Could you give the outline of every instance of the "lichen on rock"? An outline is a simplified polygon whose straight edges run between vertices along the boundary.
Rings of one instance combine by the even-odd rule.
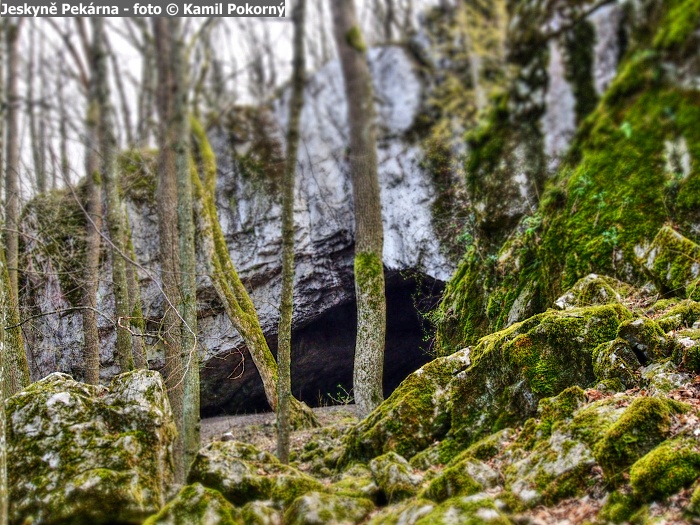
[[[8,453],[11,523],[21,524],[29,520],[36,524],[132,523],[139,523],[159,509],[164,503],[173,483],[172,446],[176,431],[162,379],[157,372],[139,370],[115,377],[109,389],[77,383],[65,374],[53,374],[35,383],[8,401]]]
[[[243,525],[243,521],[241,511],[233,506],[219,492],[204,487],[200,484],[193,484],[185,487],[155,515],[146,520],[142,525],[192,525],[196,524],[209,525]]]

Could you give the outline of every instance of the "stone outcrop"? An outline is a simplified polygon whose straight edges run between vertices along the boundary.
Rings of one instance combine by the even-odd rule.
[[[164,504],[173,485],[172,446],[176,431],[163,383],[158,372],[138,371],[115,377],[108,389],[75,382],[66,374],[54,373],[7,400],[8,470],[10,493],[10,523],[19,525],[30,522],[39,525],[52,525],[130,523],[138,524]]]
[[[335,392],[339,383],[350,389],[355,322],[353,270],[354,214],[346,153],[346,107],[339,63],[333,60],[309,79],[301,122],[301,140],[295,199],[296,249],[294,383],[295,394],[312,403]],[[438,193],[431,173],[422,166],[424,155],[419,143],[410,136],[428,89],[408,51],[397,46],[370,50],[380,132],[379,165],[385,240],[384,261],[388,277],[389,321],[387,389],[393,389],[402,378],[425,360],[419,319],[410,298],[420,284],[438,291],[453,269],[433,224],[432,207]],[[281,280],[281,209],[277,187],[288,109],[287,92],[268,110],[235,110],[230,123],[209,131],[218,163],[217,202],[219,217],[233,260],[257,308],[263,330],[274,347]],[[81,212],[68,193],[43,196],[28,206],[23,225],[29,240],[25,246],[26,267],[36,270],[23,276],[30,291],[23,299],[26,315],[65,310],[80,301],[79,280],[70,281],[66,245],[73,248],[69,255],[80,261],[82,232]],[[202,361],[202,405],[205,412],[265,409],[266,405],[257,374],[240,338],[219,304],[200,259],[198,266],[199,338]],[[129,154],[122,163],[127,202],[146,318],[153,321],[147,328],[156,331],[164,302],[158,286],[158,238],[154,203],[153,160],[146,154]],[[33,376],[37,379],[57,370],[82,376],[82,338],[80,313],[67,312],[35,319],[28,343]],[[119,371],[114,355],[113,297],[108,282],[101,280],[97,307],[107,315],[100,317],[102,376],[105,381]],[[149,354],[151,366],[162,366],[161,351],[156,344]],[[52,238],[47,237],[44,221],[51,221]],[[404,271],[419,276],[419,283],[404,275]],[[109,258],[101,274],[109,275]]]

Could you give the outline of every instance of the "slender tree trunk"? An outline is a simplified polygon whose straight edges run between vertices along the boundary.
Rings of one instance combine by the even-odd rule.
[[[0,20],[0,202],[4,202],[2,199],[4,182],[4,178],[5,140],[6,97],[5,74],[5,63],[6,37],[5,30],[7,23],[7,18]],[[4,219],[4,208],[0,213],[0,220]]]
[[[181,361],[184,367],[183,419],[184,437],[185,469],[188,470],[200,448],[200,401],[199,362],[197,350],[196,260],[191,171],[191,157],[189,145],[189,134],[187,110],[188,106],[186,86],[187,82],[184,57],[184,48],[181,36],[180,19],[174,18],[169,20],[174,36],[172,51],[172,62],[173,74],[176,80],[176,103],[174,107],[173,122],[177,136],[177,178],[178,190],[177,213],[178,218],[181,289],[179,308],[182,321]]]
[[[36,72],[36,49],[35,26],[32,22],[29,33],[29,64],[26,71],[27,75],[27,89],[26,108],[29,122],[30,138],[36,187],[37,193],[44,193],[47,189],[42,142],[40,136],[40,131],[37,119],[35,84]]]
[[[64,184],[70,184],[70,162],[68,156],[68,118],[64,96],[63,88],[66,77],[64,66],[62,62],[60,69],[59,78],[56,87],[57,91],[59,126],[60,169],[61,175]]]
[[[196,146],[203,179],[194,168],[193,177],[195,215],[197,222],[197,238],[201,245],[208,272],[218,296],[231,322],[243,339],[260,375],[268,402],[273,409],[277,410],[277,400],[276,389],[278,378],[277,365],[264,337],[255,308],[238,275],[231,259],[217,215],[214,194],[216,178],[216,167],[215,158],[203,129],[197,122],[193,121],[191,126]],[[312,411],[304,404],[292,397],[290,401],[290,417],[293,428],[319,426]]]
[[[382,259],[383,249],[383,229],[377,167],[376,130],[372,85],[365,45],[357,21],[353,0],[331,0],[331,7],[333,15],[334,33],[344,78],[350,133],[350,150],[349,155],[355,210],[355,284],[358,320],[354,367],[354,394],[359,417],[363,418],[383,401],[382,380],[386,325],[386,305],[384,276]]]
[[[5,295],[4,302],[4,317],[6,322],[2,324],[0,328],[4,333],[5,340],[4,373],[4,380],[0,385],[6,399],[30,385],[30,374],[21,330],[18,305],[14,303],[11,294],[10,282],[8,268],[5,260],[4,251],[0,248],[0,287]]]
[[[304,25],[306,4],[305,0],[297,0],[294,17],[293,70],[289,120],[286,141],[286,160],[283,184],[282,239],[283,247],[282,290],[280,304],[280,316],[278,330],[278,353],[277,357],[279,374],[277,390],[278,403],[277,412],[277,454],[280,461],[285,464],[289,462],[290,414],[291,382],[291,347],[294,277],[294,194],[300,122],[304,99],[305,72],[304,39]]]
[[[145,332],[145,324],[143,316],[140,288],[136,268],[131,264],[127,264],[127,276],[131,332],[135,335],[132,338],[132,350],[134,357],[134,364],[137,369],[147,369],[149,368],[143,335]],[[136,260],[128,214],[124,211],[126,234],[127,254],[131,260]]]
[[[112,72],[115,80],[115,84],[118,92],[126,137],[127,147],[132,148],[135,144],[132,128],[130,107],[128,101],[122,78],[122,74],[115,54],[108,40],[105,40],[105,44],[110,58]]]
[[[96,37],[89,50],[90,72],[85,138],[86,143],[85,166],[87,186],[86,255],[84,275],[84,286],[82,318],[83,322],[85,362],[85,381],[90,384],[97,385],[100,379],[100,342],[97,319],[97,292],[99,285],[99,266],[101,251],[101,237],[103,206],[102,201],[102,178],[100,174],[99,144],[97,139],[100,119],[99,92],[99,66],[97,62],[99,54],[99,43]]]
[[[126,231],[117,177],[116,158],[116,140],[113,133],[114,123],[108,80],[107,53],[105,44],[104,17],[91,18],[93,30],[94,47],[93,51],[94,75],[96,79],[96,102],[99,116],[97,132],[99,143],[99,152],[102,160],[101,169],[105,199],[105,219],[112,247],[112,283],[117,321],[116,336],[116,353],[122,373],[133,370],[134,366],[131,343],[131,335],[128,328],[131,311],[129,307],[128,287],[126,269],[126,262],[123,257],[125,251]]]
[[[5,235],[6,255],[11,287],[10,292],[13,306],[18,304],[18,236],[20,207],[19,184],[20,154],[19,145],[20,135],[19,131],[20,99],[18,88],[19,75],[18,71],[19,63],[19,36],[24,17],[6,21],[7,63],[7,111],[5,185]]]
[[[7,525],[8,521],[8,515],[9,491],[7,475],[7,452],[5,401],[7,365],[7,353],[4,327],[9,324],[7,299],[9,298],[9,290],[6,289],[6,280],[3,278],[0,279],[0,525]],[[0,248],[0,275],[5,276],[7,270],[4,264],[4,256]]]
[[[186,223],[186,197],[178,186],[185,176],[190,175],[186,120],[186,90],[179,19],[152,18],[158,62],[158,83],[157,106],[160,122],[160,148],[158,194],[158,208],[160,239],[161,273],[166,302],[163,324],[165,349],[165,363],[166,383],[179,434],[174,450],[177,481],[184,482],[188,466],[186,462],[198,432],[198,408],[190,405],[195,402],[192,381],[198,365],[196,357],[195,332],[196,320],[192,323],[192,315],[196,315],[195,299],[191,281],[194,276],[194,270],[188,270],[188,276],[182,276],[183,264],[182,255],[187,248],[189,232],[180,230]],[[183,262],[188,269],[192,261],[187,260]],[[196,425],[192,426],[192,419],[196,419]]]

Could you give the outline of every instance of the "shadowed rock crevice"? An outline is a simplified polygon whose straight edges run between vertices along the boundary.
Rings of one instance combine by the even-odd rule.
[[[354,351],[356,332],[356,303],[352,300],[328,310],[312,321],[294,330],[292,341],[292,388],[294,396],[312,406],[343,403],[352,392],[352,382]],[[420,312],[426,312],[438,299],[445,283],[421,275],[411,276],[391,272],[387,274],[387,340],[384,371],[384,393],[387,398],[405,377],[429,361],[432,341],[429,323],[424,320]],[[240,354],[232,354],[226,359],[227,366],[201,370],[203,376],[210,376],[203,382],[202,399],[202,415],[206,417],[224,414],[260,412],[269,410],[258,374],[246,350],[243,350],[245,369],[242,376],[236,379],[227,379],[241,361]],[[276,335],[267,337],[272,350],[276,350]]]

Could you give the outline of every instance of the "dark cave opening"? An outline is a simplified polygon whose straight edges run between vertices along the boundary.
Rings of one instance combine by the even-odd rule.
[[[356,303],[352,301],[329,310],[305,326],[294,330],[292,341],[292,391],[295,396],[313,407],[345,403],[352,392],[353,361],[356,332]],[[387,273],[387,329],[383,386],[386,399],[409,374],[431,360],[432,328],[422,314],[432,309],[440,297],[445,284],[420,274]],[[218,392],[203,393],[202,416],[207,417],[228,414],[264,412],[269,410],[257,371],[250,362],[243,376],[235,381],[226,381],[227,388]],[[271,349],[276,350],[276,336],[267,338]]]

